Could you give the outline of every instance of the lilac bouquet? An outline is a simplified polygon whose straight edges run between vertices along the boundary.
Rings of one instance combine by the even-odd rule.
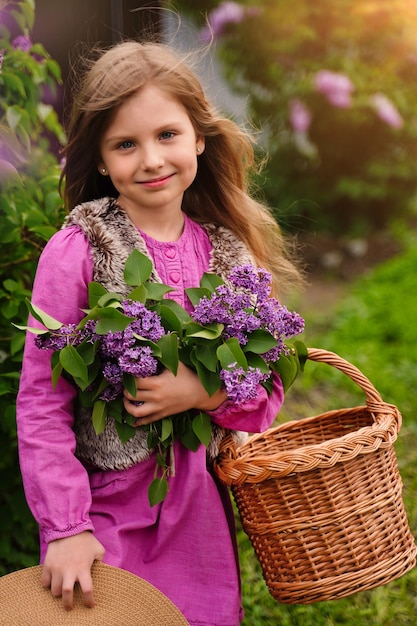
[[[35,343],[39,349],[51,350],[52,379],[55,386],[61,375],[67,377],[77,386],[80,405],[91,408],[94,428],[97,435],[104,430],[108,419],[113,419],[121,441],[126,442],[137,431],[132,425],[134,418],[125,411],[122,398],[124,388],[136,396],[136,377],[155,376],[167,367],[176,376],[179,360],[194,369],[210,396],[223,386],[232,401],[239,404],[256,397],[259,383],[271,390],[273,371],[279,372],[286,390],[293,383],[305,358],[306,349],[300,341],[289,347],[285,341],[304,331],[304,321],[297,313],[289,311],[270,295],[271,274],[250,265],[236,267],[226,281],[211,273],[204,274],[199,287],[185,290],[194,308],[191,316],[173,300],[165,297],[171,290],[168,286],[148,281],[152,270],[151,261],[137,250],[133,250],[126,263],[124,276],[126,284],[133,288],[127,297],[108,292],[103,286],[95,282],[89,283],[89,309],[78,325],[63,324],[29,303],[30,312],[45,328],[18,327],[36,333]],[[211,419],[202,411],[187,411],[142,427],[148,431],[148,448],[157,452],[156,460],[160,475],[156,476],[149,489],[150,504],[164,500],[168,487],[167,476],[175,471],[167,460],[174,441],[178,440],[189,449],[196,450],[202,442],[207,447],[211,434]]]

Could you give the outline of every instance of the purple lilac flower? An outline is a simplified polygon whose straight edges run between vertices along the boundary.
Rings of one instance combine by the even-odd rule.
[[[404,124],[404,121],[400,114],[395,106],[388,97],[381,93],[377,93],[372,96],[370,100],[372,105],[380,119],[390,126],[398,129],[402,128]]]
[[[4,49],[0,49],[0,76],[2,72],[2,68],[4,56]]]
[[[116,399],[122,395],[123,391],[123,385],[124,384],[120,383],[115,385],[110,385],[104,389],[104,391],[100,394],[99,399],[100,399],[106,402],[110,402]]]
[[[261,328],[265,329],[278,341],[278,345],[267,353],[271,360],[276,361],[284,347],[283,340],[301,332],[304,327],[304,321],[297,313],[291,313],[275,299],[270,297],[271,285],[271,274],[261,267],[257,269],[250,265],[243,265],[235,268],[230,274],[229,281],[235,290],[227,285],[222,285],[213,292],[210,297],[203,297],[196,306],[192,315],[193,319],[200,324],[217,323],[225,325],[221,336],[225,339],[233,337],[237,339],[240,345],[245,345],[250,334],[255,330]]]
[[[236,311],[235,315],[232,318],[231,322],[225,329],[223,334],[225,338],[235,337],[241,345],[245,345],[247,343],[249,334],[261,326],[261,321],[257,316],[250,312],[242,311]]]
[[[263,268],[259,268],[255,269],[252,265],[243,265],[233,269],[229,277],[229,280],[235,287],[247,290],[252,296],[256,296],[258,303],[264,301],[270,296],[272,275]]]
[[[37,335],[35,339],[35,344],[39,349],[48,350],[60,350],[69,345],[76,346],[80,344],[82,340],[82,337],[75,324],[69,324],[67,325],[62,325],[59,330],[49,332],[42,335]]]
[[[255,323],[252,312],[246,310],[250,304],[249,296],[233,293],[229,287],[222,285],[212,294],[210,298],[204,296],[197,305],[192,315],[193,319],[200,324],[218,323],[224,325],[224,330],[222,334],[224,338],[235,337],[242,343],[247,343],[243,333],[247,333],[250,327],[253,331]]]
[[[123,312],[130,317],[136,318],[130,326],[130,330],[134,333],[152,341],[157,342],[165,333],[165,332],[158,314],[147,309],[144,304],[135,301],[127,300],[122,301]]]
[[[150,347],[146,346],[139,346],[139,347],[127,349],[123,354],[118,357],[118,363],[122,371],[139,377],[147,377],[155,375],[158,370],[158,362],[156,358],[152,356],[152,351]]]
[[[203,296],[196,306],[192,314],[193,319],[202,325],[212,323],[229,324],[232,320],[232,314],[231,307],[233,295],[232,291],[225,284],[216,289],[210,297]]]
[[[306,105],[301,101],[297,99],[290,100],[290,123],[294,131],[300,133],[306,133],[309,129],[311,124],[312,116],[310,111]]]
[[[108,361],[109,362],[105,362],[102,371],[104,377],[111,385],[116,386],[122,383],[123,373],[119,365],[116,363]]]
[[[31,39],[24,35],[19,35],[12,41],[12,45],[14,49],[19,49],[23,51],[23,52],[27,52],[31,49],[33,44],[32,45]]]
[[[96,341],[101,340],[102,336],[96,333],[96,327],[97,321],[93,320],[88,320],[84,325],[80,332],[81,336],[89,343],[93,343]]]
[[[245,9],[238,3],[229,1],[222,3],[209,14],[209,25],[200,31],[200,39],[205,42],[210,42],[212,36],[215,37],[220,37],[223,33],[228,24],[235,23],[239,23],[245,18]]]
[[[258,314],[264,328],[266,329],[276,338],[280,335],[286,338],[289,338],[302,332],[304,328],[304,320],[296,312],[289,312],[287,308],[274,298],[271,298],[263,304],[259,309]]]
[[[282,354],[287,354],[290,350],[286,348],[283,337],[277,337],[277,345],[272,348],[262,355],[262,358],[268,363],[273,363],[277,362]]]
[[[351,95],[354,90],[354,86],[349,77],[341,73],[338,73],[327,70],[320,70],[315,76],[315,81],[314,81],[316,90],[325,95],[328,101],[333,105],[337,107],[344,108],[350,107],[352,103],[352,99]]]
[[[241,404],[256,397],[258,392],[258,385],[269,378],[269,374],[262,373],[258,368],[249,367],[247,372],[241,367],[236,367],[236,364],[232,364],[228,370],[222,369],[220,372],[220,378],[223,382],[228,396],[231,401],[236,404]]]
[[[135,344],[135,340],[131,326],[130,324],[124,331],[110,331],[101,337],[100,353],[106,357],[118,357],[124,353],[126,349],[133,347]]]

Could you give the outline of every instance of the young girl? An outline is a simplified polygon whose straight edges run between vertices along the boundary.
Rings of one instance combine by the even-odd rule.
[[[251,139],[233,122],[218,115],[206,99],[197,78],[187,66],[162,45],[124,42],[101,54],[84,75],[75,94],[66,147],[65,200],[70,212],[63,227],[47,244],[40,259],[33,290],[33,302],[61,322],[78,324],[88,306],[87,285],[94,279],[111,291],[126,294],[130,291],[123,279],[124,262],[134,247],[151,257],[154,277],[175,289],[169,295],[191,312],[192,307],[183,290],[197,286],[204,271],[213,271],[226,277],[234,266],[249,262],[270,269],[280,287],[298,280],[298,272],[285,256],[279,230],[267,209],[248,196],[246,177],[254,162]],[[222,389],[209,398],[198,378],[189,368],[181,364],[176,377],[166,369],[160,375],[138,380],[135,398],[125,391],[123,403],[138,427],[194,407],[210,413],[214,435],[207,451],[203,445],[194,453],[175,443],[176,475],[169,479],[169,492],[164,502],[150,508],[146,493],[156,465],[146,446],[146,430],[139,427],[134,437],[123,446],[110,419],[103,434],[96,437],[89,416],[76,405],[77,389],[62,377],[54,390],[51,381],[50,352],[37,349],[31,334],[27,338],[18,400],[18,427],[20,460],[27,499],[40,528],[42,580],[55,596],[62,596],[64,608],[72,608],[74,583],[78,580],[87,606],[94,606],[90,565],[97,559],[140,575],[161,590],[176,604],[193,626],[236,626],[242,619],[239,575],[231,504],[226,488],[218,483],[210,471],[210,462],[218,452],[220,440],[230,429],[240,441],[242,433],[263,431],[271,425],[283,402],[282,384],[276,375],[270,396],[261,385],[256,399],[239,406],[229,401]]]

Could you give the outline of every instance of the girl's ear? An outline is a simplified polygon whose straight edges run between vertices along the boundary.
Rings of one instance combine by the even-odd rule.
[[[204,151],[205,147],[205,143],[204,138],[198,138],[196,144],[196,150],[198,155],[202,154]]]
[[[104,176],[107,176],[108,174],[108,172],[106,168],[103,163],[98,163],[97,165],[99,173]]]

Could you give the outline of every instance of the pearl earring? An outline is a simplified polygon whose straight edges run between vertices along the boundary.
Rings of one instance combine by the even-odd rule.
[[[198,154],[199,153],[201,152],[201,148],[199,146],[197,149]]]
[[[101,170],[102,174],[106,174],[107,171],[106,168],[102,168]]]

